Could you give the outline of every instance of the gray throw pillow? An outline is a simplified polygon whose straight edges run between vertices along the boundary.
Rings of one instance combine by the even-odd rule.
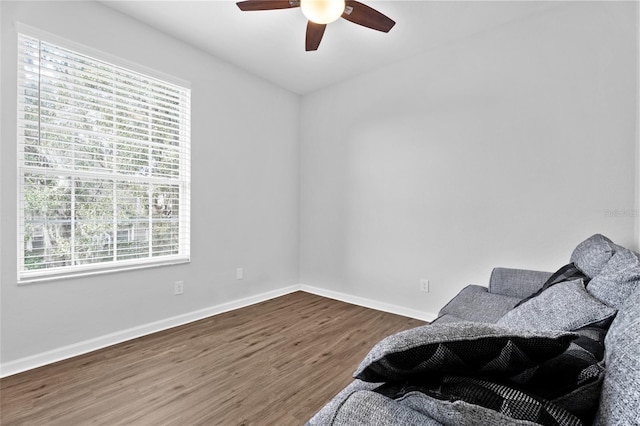
[[[536,297],[513,309],[503,316],[496,324],[514,329],[538,331],[545,331],[560,330],[571,331],[612,318],[616,314],[616,310],[604,304],[592,296],[586,291],[582,278],[571,281],[559,283],[549,288]]]
[[[595,234],[579,244],[574,250],[571,256],[570,262],[574,264],[577,268],[590,278],[597,276],[614,254],[616,246],[613,242],[606,237],[600,234]]]
[[[618,249],[599,274],[590,281],[587,287],[587,291],[601,301],[617,309],[621,308],[629,297],[640,285],[640,262],[637,255],[630,250],[618,246]]]

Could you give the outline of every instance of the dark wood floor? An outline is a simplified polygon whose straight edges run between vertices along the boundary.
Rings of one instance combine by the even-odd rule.
[[[228,425],[302,425],[339,390],[351,381],[350,375],[371,347],[380,339],[394,332],[424,324],[420,321],[356,306],[300,292],[282,297],[120,344],[88,354],[16,375],[0,380],[0,422],[3,426],[18,425]]]

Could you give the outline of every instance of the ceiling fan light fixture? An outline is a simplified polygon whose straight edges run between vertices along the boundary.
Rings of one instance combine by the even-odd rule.
[[[300,0],[300,6],[303,13],[307,19],[317,24],[327,24],[336,21],[342,15],[345,10],[345,0]]]

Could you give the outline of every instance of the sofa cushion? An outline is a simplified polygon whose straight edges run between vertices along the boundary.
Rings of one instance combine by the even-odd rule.
[[[474,285],[469,285],[463,289],[446,305],[439,311],[439,316],[450,315],[468,321],[494,323],[510,310],[518,303],[520,299],[507,296],[489,293],[485,287]]]
[[[620,247],[607,263],[598,275],[593,277],[586,288],[591,294],[605,303],[619,310],[628,298],[640,285],[640,262],[637,255],[630,250]]]
[[[582,242],[575,248],[571,255],[570,262],[574,264],[579,269],[589,277],[592,278],[598,275],[613,255],[616,249],[616,245],[606,237],[600,234],[595,234]]]
[[[616,310],[604,304],[589,294],[585,288],[582,279],[564,282],[553,285],[537,296],[508,312],[496,324],[515,329],[536,330],[560,330],[571,331],[612,318],[615,314]]]
[[[611,325],[605,341],[607,350],[605,356],[605,360],[607,368],[602,389],[599,408],[595,424],[600,425],[640,425],[640,289],[637,289],[628,299]]]

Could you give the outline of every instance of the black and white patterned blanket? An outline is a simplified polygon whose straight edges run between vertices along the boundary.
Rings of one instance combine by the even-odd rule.
[[[419,392],[439,400],[463,401],[497,411],[518,420],[524,420],[546,425],[579,425],[593,416],[598,401],[584,395],[598,395],[597,387],[601,384],[604,368],[603,364],[605,328],[587,327],[571,333],[560,333],[555,336],[520,336],[507,333],[486,333],[474,338],[447,337],[446,328],[455,326],[441,325],[439,331],[443,336],[425,342],[412,344],[401,343],[386,347],[372,359],[365,360],[354,377],[371,382],[385,382],[375,391],[393,399],[399,399],[411,392]],[[467,324],[468,329],[492,330],[490,326]]]

